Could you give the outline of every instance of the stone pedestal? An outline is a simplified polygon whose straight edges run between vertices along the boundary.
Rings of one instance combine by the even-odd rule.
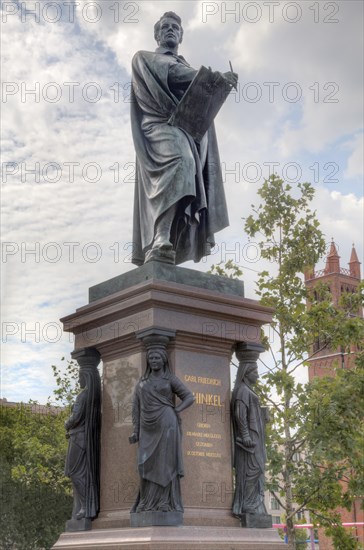
[[[80,532],[91,530],[92,526],[92,522],[91,519],[87,518],[75,519],[72,518],[66,522],[66,532]]]
[[[149,511],[145,512],[131,513],[130,516],[130,523],[131,527],[138,527],[161,526],[178,526],[182,525],[183,521],[183,513],[174,511],[169,512],[155,511]]]
[[[268,514],[257,514],[243,513],[240,518],[241,522],[241,527],[248,528],[256,528],[261,529],[272,528],[272,516]]]
[[[285,550],[286,546],[280,538],[276,531],[272,529],[245,529],[233,527],[210,527],[185,526],[181,527],[147,527],[136,529],[131,528],[117,529],[98,529],[82,533],[63,533],[59,540],[54,546],[54,550],[158,550]]]
[[[230,362],[234,346],[239,342],[259,344],[261,326],[271,320],[271,309],[262,306],[256,301],[244,298],[244,291],[242,282],[156,262],[151,262],[141,267],[91,288],[89,304],[62,319],[64,330],[75,334],[75,349],[94,346],[99,352],[103,361],[103,391],[101,449],[101,503],[99,517],[93,521],[91,533],[78,535],[67,547],[68,534],[63,535],[54,548],[81,548],[85,539],[88,548],[196,548],[186,540],[205,526],[223,529],[219,532],[225,543],[216,542],[217,546],[205,545],[198,548],[227,548],[229,528],[233,528],[234,538],[254,530],[241,529],[239,520],[230,514],[233,495],[230,414]],[[141,336],[157,330],[170,336],[168,351],[171,369],[194,394],[197,402],[182,414],[184,464],[185,476],[181,483],[184,507],[184,527],[146,527],[130,530],[130,510],[136,499],[139,483],[136,465],[136,445],[130,445],[127,438],[132,434],[131,405],[134,388],[146,365],[145,351]],[[89,545],[93,537],[116,537],[115,545],[95,546]],[[274,546],[237,546],[233,539],[233,548],[271,548]],[[149,542],[142,544],[138,531],[143,531]],[[276,533],[266,528],[266,535],[272,539]],[[206,527],[203,531],[207,537],[211,529]],[[181,536],[181,546],[174,543]]]

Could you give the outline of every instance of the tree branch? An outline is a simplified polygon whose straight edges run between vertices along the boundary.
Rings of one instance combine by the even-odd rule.
[[[300,448],[307,442],[307,438],[303,438],[300,442],[296,444],[295,441],[296,441],[294,437],[292,440],[292,444],[294,445],[294,452],[297,453]]]
[[[276,492],[271,490],[270,491],[270,492],[274,497],[277,501],[283,510],[287,511],[287,507],[286,506],[280,498],[278,497]]]
[[[320,488],[318,487],[304,500],[304,502],[295,509],[290,516],[286,516],[288,517],[286,518],[291,517],[293,518],[295,514],[299,513],[302,509],[306,508],[307,502],[308,504],[315,494],[319,492]]]
[[[315,510],[308,508],[306,508],[309,513],[319,518],[322,518],[325,523],[329,523],[332,525],[339,525],[339,523],[338,523],[331,518],[330,516],[326,516],[323,514],[319,513]]]
[[[263,365],[269,372],[274,373],[274,370],[276,370],[270,367],[260,358],[259,359],[259,360]]]
[[[296,369],[302,365],[307,361],[311,359],[316,355],[327,348],[329,344],[327,342],[326,344],[310,355],[309,355],[292,368],[293,369],[289,371],[289,374],[292,374]]]

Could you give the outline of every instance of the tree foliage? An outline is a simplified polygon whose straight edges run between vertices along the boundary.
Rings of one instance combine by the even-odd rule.
[[[57,380],[55,399],[64,406],[60,407],[52,406],[49,399],[46,405],[42,406],[33,401],[26,404],[21,403],[16,406],[0,406],[0,482],[2,494],[2,502],[0,520],[0,547],[4,550],[41,550],[51,548],[64,528],[65,522],[70,516],[73,502],[70,481],[64,475],[64,464],[67,447],[65,435],[64,422],[69,415],[69,404],[76,390],[75,386],[76,368],[73,362],[68,362],[65,372],[54,366],[53,370]]]
[[[361,286],[357,293],[342,296],[339,304],[335,304],[328,288],[323,284],[310,295],[305,285],[303,275],[315,265],[325,252],[325,242],[316,214],[310,207],[315,189],[308,183],[298,184],[295,190],[275,175],[271,175],[257,192],[262,202],[256,207],[252,205],[253,212],[245,221],[245,231],[249,237],[258,240],[262,258],[271,264],[270,269],[259,272],[256,284],[261,303],[274,309],[272,326],[275,337],[273,342],[263,339],[272,359],[267,362],[260,390],[263,401],[270,406],[273,420],[267,431],[268,463],[267,478],[271,480],[267,485],[276,497],[285,513],[288,536],[288,547],[293,550],[296,546],[295,529],[296,513],[309,509],[312,520],[328,527],[338,550],[358,547],[348,531],[341,528],[335,509],[343,506],[350,507],[356,495],[363,494],[360,482],[363,425],[364,395],[363,391],[364,371],[361,355],[353,370],[337,368],[336,377],[318,378],[310,384],[298,381],[297,373],[309,358],[308,350],[313,349],[314,343],[320,342],[321,348],[315,351],[340,349],[343,354],[350,353],[353,345],[359,345],[364,335],[363,319],[357,315],[362,303]],[[224,268],[220,266],[220,274],[224,274]]]

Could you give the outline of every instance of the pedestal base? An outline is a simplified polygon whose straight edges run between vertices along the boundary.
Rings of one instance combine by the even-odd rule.
[[[74,532],[87,531],[91,530],[91,519],[87,518],[77,519],[72,518],[66,522],[66,532]]]
[[[231,355],[237,344],[242,342],[260,350],[261,325],[271,322],[272,310],[254,300],[244,298],[243,282],[157,262],[149,262],[139,268],[92,287],[89,296],[89,303],[63,319],[64,330],[75,334],[75,350],[93,347],[100,353],[103,363],[103,381],[100,488],[100,512],[88,533],[64,533],[54,548],[71,550],[112,548],[151,549],[245,550],[282,548],[278,534],[268,528],[261,531],[241,528],[239,519],[231,516],[233,489],[230,405],[231,392],[230,377]],[[171,370],[195,396],[195,403],[182,413],[183,433],[183,457],[185,476],[181,482],[184,511],[184,526],[170,526],[130,527],[130,511],[137,499],[140,481],[137,469],[137,446],[127,443],[132,430],[132,403],[135,387],[146,368],[146,349],[142,338],[147,334],[167,335],[170,340],[167,349]]]
[[[268,514],[252,514],[246,513],[241,515],[241,527],[246,528],[256,528],[261,529],[272,528],[272,516]]]
[[[161,550],[209,550],[285,550],[286,546],[280,538],[277,532],[272,529],[254,529],[182,526],[180,527],[154,527],[94,530],[83,533],[64,533],[52,549],[56,550]]]
[[[151,511],[144,512],[138,512],[130,514],[130,519],[131,527],[138,527],[161,526],[179,526],[183,524],[183,513],[181,512],[169,511],[171,512]]]

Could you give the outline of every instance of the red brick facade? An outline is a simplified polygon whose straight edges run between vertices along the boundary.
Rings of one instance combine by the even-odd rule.
[[[352,292],[356,290],[360,282],[360,264],[353,244],[348,270],[340,267],[340,259],[334,242],[332,242],[329,253],[326,259],[326,265],[324,269],[319,271],[310,271],[305,274],[305,283],[308,289],[313,290],[317,284],[324,283],[328,285],[334,302],[337,306],[340,297],[343,292]],[[356,349],[352,347],[351,354],[345,353],[341,349],[331,350],[323,349],[316,354],[314,358],[309,360],[309,381],[316,377],[331,376],[335,375],[335,367],[351,368],[354,362]],[[343,523],[364,522],[364,515],[359,498],[355,505],[351,511],[343,509],[338,510],[341,516]],[[320,550],[333,550],[333,546],[330,539],[324,535],[323,530],[319,529],[319,546]],[[360,543],[364,544],[364,532],[363,527],[352,528]],[[357,314],[363,316],[362,310]]]

